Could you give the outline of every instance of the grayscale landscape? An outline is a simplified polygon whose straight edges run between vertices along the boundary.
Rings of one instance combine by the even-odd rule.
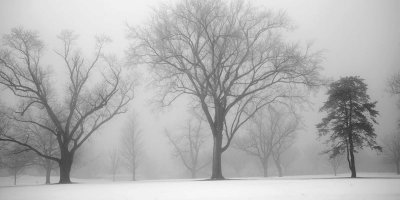
[[[319,0],[106,0],[5,0],[0,3],[0,199],[10,200],[163,199],[341,199],[400,199],[400,0],[351,0],[347,1]]]

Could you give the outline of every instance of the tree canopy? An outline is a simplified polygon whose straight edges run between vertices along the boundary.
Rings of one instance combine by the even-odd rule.
[[[352,176],[356,177],[354,154],[357,150],[365,147],[369,147],[372,149],[381,150],[381,147],[377,145],[374,124],[377,124],[376,118],[379,112],[375,110],[377,101],[371,102],[368,94],[367,93],[367,86],[361,78],[357,76],[352,76],[346,77],[332,83],[331,84],[327,93],[329,97],[320,110],[327,112],[327,116],[317,125],[320,137],[325,136],[329,136],[326,142],[330,147],[325,153],[329,153],[332,158],[340,154],[346,153],[350,168],[352,172]]]
[[[162,87],[161,98],[163,105],[168,105],[182,95],[189,95],[203,112],[211,130],[214,141],[214,151],[212,179],[222,179],[221,164],[221,155],[230,145],[232,140],[239,129],[245,123],[262,107],[289,99],[301,99],[305,96],[304,87],[312,87],[320,84],[320,67],[321,57],[319,51],[313,52],[310,48],[285,40],[283,33],[288,31],[292,27],[285,12],[273,12],[267,9],[261,9],[247,1],[182,0],[175,4],[161,6],[155,10],[154,14],[150,21],[143,27],[131,27],[130,36],[132,43],[130,51],[132,59],[145,63],[152,67],[155,74],[156,83]]]

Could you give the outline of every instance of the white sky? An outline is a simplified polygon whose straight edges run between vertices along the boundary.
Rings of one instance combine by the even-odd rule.
[[[400,70],[400,1],[396,0],[285,0],[260,0],[256,2],[274,10],[284,9],[298,28],[292,34],[301,41],[314,41],[315,49],[325,49],[324,76],[336,79],[344,76],[357,75],[364,78],[369,87],[369,93],[373,100],[377,100],[380,114],[377,130],[378,135],[395,130],[396,121],[399,117],[399,111],[395,105],[395,99],[391,97],[384,91],[387,78],[393,73]],[[93,36],[100,34],[110,35],[114,42],[109,50],[123,57],[129,41],[125,39],[126,33],[126,24],[134,25],[142,23],[151,14],[151,7],[161,2],[169,2],[160,0],[149,0],[143,1],[131,0],[3,0],[0,3],[0,35],[8,33],[11,28],[20,26],[39,31],[41,38],[45,41],[47,51],[44,63],[58,69],[60,62],[52,51],[60,47],[56,36],[62,29],[71,29],[80,35],[78,46],[90,56],[93,45]],[[147,103],[154,93],[140,86],[137,91],[136,98],[132,104],[138,112],[147,145],[151,147],[160,146],[149,150],[153,160],[162,166],[163,159],[170,159],[169,152],[163,132],[165,127],[179,127],[185,115],[185,109],[178,103],[171,108],[160,114]],[[306,143],[310,140],[315,140],[316,136],[315,124],[319,122],[321,115],[317,113],[319,108],[326,99],[323,91],[311,98],[315,104],[314,109],[304,113],[307,128],[299,139],[299,143]],[[101,143],[112,140],[113,135],[121,131],[121,120],[115,120],[105,128],[96,138]]]

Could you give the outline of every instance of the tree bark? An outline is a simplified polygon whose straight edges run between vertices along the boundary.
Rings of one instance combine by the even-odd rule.
[[[214,134],[213,138],[214,142],[213,147],[213,155],[212,170],[212,174],[211,179],[214,180],[223,180],[224,178],[222,174],[221,157],[222,159],[222,133],[220,134],[216,133],[218,134]]]
[[[66,184],[71,183],[70,176],[71,168],[73,160],[73,154],[74,153],[63,150],[61,152],[61,158],[59,162],[60,172],[60,178],[59,183],[62,184]]]
[[[51,164],[49,160],[46,160],[46,180],[45,184],[50,184],[51,169]]]
[[[350,155],[350,166],[351,174],[351,178],[355,178],[357,177],[356,174],[355,160],[354,151],[354,146],[352,138],[352,134],[351,131],[349,137],[350,153],[349,151]]]

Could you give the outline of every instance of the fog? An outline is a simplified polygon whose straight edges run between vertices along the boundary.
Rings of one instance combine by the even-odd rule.
[[[322,75],[331,80],[337,80],[341,77],[350,76],[360,76],[368,86],[368,93],[373,101],[377,101],[378,123],[375,127],[379,144],[383,136],[396,130],[399,118],[398,97],[392,96],[387,92],[387,79],[400,69],[400,0],[353,0],[349,1],[319,0],[260,0],[255,2],[275,11],[283,10],[287,13],[295,27],[288,36],[291,40],[311,42],[314,49],[323,50]],[[51,66],[57,77],[57,83],[66,80],[62,61],[53,52],[62,46],[56,36],[64,29],[72,30],[80,36],[76,44],[87,57],[92,56],[95,35],[104,34],[110,36],[113,41],[105,51],[116,54],[119,58],[124,59],[130,42],[127,38],[128,26],[136,26],[146,22],[152,14],[152,8],[162,3],[168,3],[172,1],[154,0],[141,1],[137,0],[91,0],[81,1],[41,0],[37,1],[21,0],[0,1],[0,36],[9,33],[12,28],[21,26],[27,29],[36,30],[45,44],[43,63]],[[137,123],[142,133],[143,153],[137,173],[137,179],[173,179],[190,178],[190,173],[182,164],[178,157],[173,155],[174,150],[166,136],[165,129],[175,136],[185,132],[185,126],[192,113],[190,106],[191,99],[187,97],[180,98],[168,107],[160,107],[154,100],[158,94],[156,89],[152,84],[152,75],[146,65],[130,65],[130,71],[136,82],[133,101],[129,105],[128,113],[117,116],[97,131],[79,151],[79,155],[72,170],[72,177],[97,178],[111,178],[110,169],[109,152],[120,145],[121,137],[127,123],[127,117],[134,112],[137,116]],[[322,174],[333,173],[328,162],[328,156],[319,154],[325,149],[323,141],[318,139],[316,126],[325,114],[318,111],[327,98],[326,88],[321,88],[318,92],[310,93],[310,104],[303,107],[299,113],[303,122],[303,128],[298,131],[294,145],[283,156],[284,169],[285,175]],[[223,155],[223,172],[225,177],[262,176],[262,167],[257,159],[237,149],[231,148]],[[356,155],[358,170],[362,172],[394,172],[394,166],[386,160],[384,155],[366,148]],[[203,132],[207,135],[205,156],[212,157],[212,137],[208,125],[204,124]],[[9,105],[13,105],[14,97],[4,89],[1,93],[1,101]],[[128,180],[130,176],[127,169],[121,168],[117,173],[117,180]],[[211,164],[198,172],[198,177],[209,177],[211,173]],[[269,174],[275,177],[278,173],[271,161]],[[339,169],[340,174],[348,172],[348,166],[344,165]],[[237,136],[243,135],[247,129],[242,127]],[[35,169],[27,173],[36,174]]]

